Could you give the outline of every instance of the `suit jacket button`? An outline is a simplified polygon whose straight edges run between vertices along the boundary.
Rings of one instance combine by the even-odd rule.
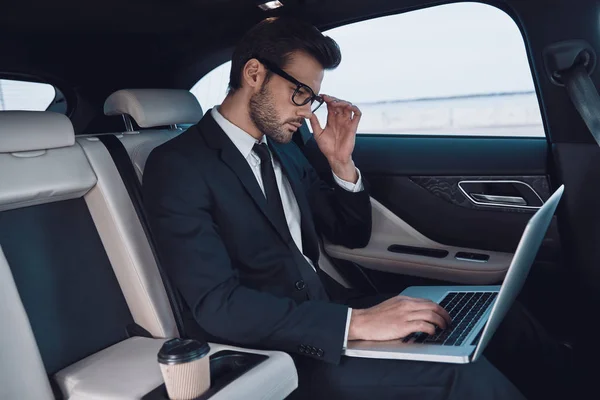
[[[295,283],[295,285],[296,289],[300,291],[304,289],[305,289],[306,285],[304,281],[302,280],[300,280]]]
[[[323,357],[324,353],[325,352],[321,349],[318,349],[317,354],[318,357]]]
[[[305,352],[306,351],[306,347],[304,345],[300,345],[299,347],[299,351],[301,352]]]

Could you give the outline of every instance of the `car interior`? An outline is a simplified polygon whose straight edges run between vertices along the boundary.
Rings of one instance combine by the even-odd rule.
[[[159,399],[163,380],[156,356],[166,339],[186,337],[180,298],[156,252],[140,192],[146,161],[151,151],[199,121],[226,93],[229,60],[236,43],[250,27],[267,17],[284,15],[304,19],[342,43],[344,74],[331,71],[331,90],[344,87],[348,94],[355,93],[365,117],[358,132],[353,157],[370,189],[374,231],[366,248],[350,249],[322,240],[320,268],[341,285],[371,294],[400,292],[409,285],[496,285],[502,282],[528,220],[561,184],[565,193],[519,298],[547,330],[569,345],[586,333],[572,327],[584,319],[588,330],[597,324],[589,316],[600,303],[600,208],[600,149],[588,121],[561,72],[581,61],[593,87],[600,79],[595,52],[600,47],[598,2],[591,0],[486,0],[475,2],[408,0],[310,0],[250,1],[237,0],[115,1],[34,0],[3,5],[0,15],[0,296],[0,399]],[[283,352],[210,343],[212,385],[209,399],[284,399],[298,387],[298,376],[291,356]],[[323,179],[331,178],[307,124],[293,138]],[[453,17],[482,31],[466,33],[481,50],[444,42],[443,29],[459,31]],[[489,13],[510,24],[511,32],[484,30],[494,24],[480,20]],[[527,81],[522,86],[505,84],[517,66]],[[371,53],[371,69],[355,67],[367,47]],[[490,84],[480,93],[466,87],[476,79]],[[506,55],[509,40],[520,45],[514,59]],[[439,55],[419,45],[419,37],[427,38]],[[387,86],[397,94],[377,96]],[[394,23],[403,31],[386,31]],[[212,89],[218,97],[203,98]],[[414,35],[399,34],[417,28]]]

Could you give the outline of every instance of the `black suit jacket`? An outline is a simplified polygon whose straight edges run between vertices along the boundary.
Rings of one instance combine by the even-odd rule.
[[[155,237],[161,261],[200,326],[213,337],[229,343],[298,353],[335,363],[340,360],[348,307],[331,302],[320,279],[295,245],[287,227],[280,225],[269,213],[264,195],[247,161],[208,112],[199,123],[179,136],[156,148],[148,158],[143,179],[143,194],[151,228]],[[353,248],[367,246],[371,232],[371,211],[368,192],[351,193],[339,187],[326,186],[319,178],[295,143],[277,144],[271,141],[270,145],[291,185],[300,209],[304,251],[318,268],[318,231],[334,243]]]

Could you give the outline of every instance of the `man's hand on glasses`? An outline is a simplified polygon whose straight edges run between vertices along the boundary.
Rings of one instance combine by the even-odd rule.
[[[362,114],[358,107],[349,102],[327,95],[322,95],[327,107],[328,114],[326,126],[322,128],[318,119],[314,113],[309,118],[315,139],[321,151],[328,160],[333,172],[341,179],[351,182],[357,182],[358,176],[352,158],[352,154],[354,147],[357,128]]]

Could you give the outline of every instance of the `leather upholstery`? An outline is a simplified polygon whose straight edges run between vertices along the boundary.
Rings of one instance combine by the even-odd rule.
[[[88,357],[56,373],[54,378],[66,399],[72,400],[95,399],[115,400],[120,399],[139,399],[162,383],[162,378],[157,359],[157,353],[165,340],[139,337],[134,337],[121,342]]]
[[[488,262],[482,263],[457,260],[454,255],[458,252],[480,253],[480,250],[443,245],[434,241],[423,235],[376,200],[371,198],[373,218],[371,239],[366,247],[357,249],[350,249],[324,241],[325,252],[332,257],[353,262],[370,269],[399,274],[416,276],[467,284],[492,284],[501,280],[505,276],[514,254],[507,253],[486,251],[490,258]],[[433,249],[447,250],[449,255],[443,258],[424,257],[417,255],[390,252],[388,248],[392,245],[399,243],[405,245]]]
[[[42,151],[38,153],[12,153],[0,153],[0,211],[81,197],[95,185],[96,177],[79,145],[73,146]]]
[[[96,138],[81,138],[70,144],[68,140],[36,140],[27,118],[19,117],[20,123],[10,127],[14,135],[20,134],[22,128],[33,142],[12,141],[16,146],[6,139],[0,112],[0,146],[13,153],[0,153],[0,211],[75,198],[84,197],[134,320],[156,337],[164,339],[130,338],[92,355],[60,371],[53,377],[62,391],[65,399],[75,400],[92,399],[138,399],[163,382],[155,355],[166,338],[178,336],[176,325],[153,255],[127,192],[107,150]],[[0,376],[0,399],[54,399],[33,333],[10,271],[0,249],[0,320],[4,323],[0,337],[0,357],[2,368]],[[236,381],[215,398],[245,397],[249,392],[253,398],[282,399],[297,387],[297,374],[291,358],[282,352],[260,352],[272,355],[271,359]],[[46,121],[45,132],[58,132],[64,124],[63,118],[45,117],[43,112],[29,114],[32,121]],[[64,136],[73,137],[70,122],[66,119],[69,124]],[[214,351],[222,346],[213,344]]]
[[[72,125],[69,119],[64,115],[51,112],[23,111],[2,111],[0,114],[0,153],[23,152],[34,150],[43,150],[71,146],[74,142],[74,133]]]
[[[153,255],[144,232],[130,198],[110,155],[102,143],[88,138],[77,139],[98,177],[97,185],[85,195],[85,199],[97,229],[133,317],[136,322],[156,337],[166,338],[178,336],[177,328],[166,292]]]
[[[55,379],[67,399],[72,400],[95,399],[112,400],[139,399],[164,382],[157,361],[157,353],[165,340],[134,337],[110,347],[83,360],[57,373]],[[211,400],[244,399],[244,398],[278,400],[285,398],[297,387],[298,379],[293,361],[289,355],[279,352],[251,350],[211,343],[209,356],[221,350],[235,350],[269,355],[268,359],[243,375],[211,397]]]
[[[153,149],[170,140],[182,133],[182,130],[178,129],[176,130],[147,130],[141,132],[123,133],[120,138],[128,153],[134,166],[136,174],[141,183],[147,158]]]
[[[2,326],[0,337],[0,359],[2,363],[2,373],[0,373],[0,399],[50,400],[54,398],[51,390],[29,321],[19,295],[8,264],[0,246],[0,319]]]
[[[193,94],[186,90],[166,89],[124,89],[111,94],[106,100],[104,106],[104,113],[109,116],[118,115],[130,115],[141,128],[146,128],[177,124],[195,124],[203,117],[202,108]]]

